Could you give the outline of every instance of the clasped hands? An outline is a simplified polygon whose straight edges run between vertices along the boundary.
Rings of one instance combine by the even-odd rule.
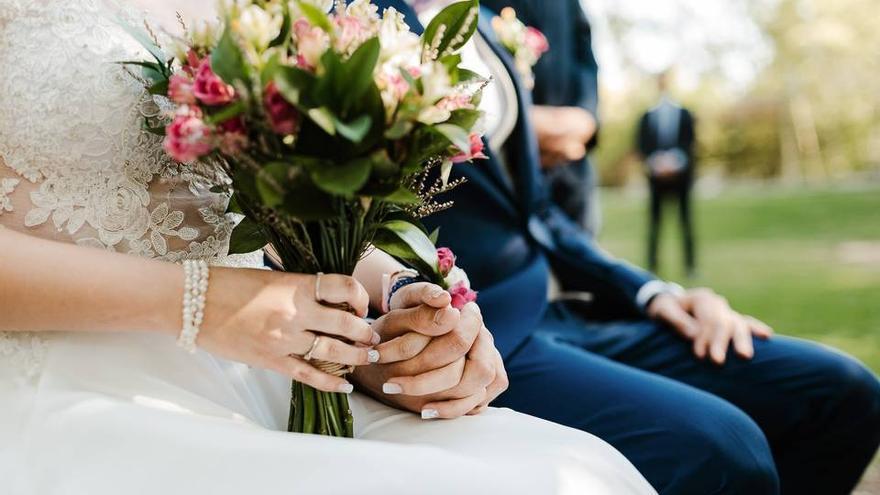
[[[473,302],[458,310],[451,306],[451,296],[436,285],[416,282],[395,292],[390,302],[391,311],[373,323],[373,329],[383,340],[376,348],[380,356],[379,363],[358,367],[351,377],[361,391],[393,407],[418,413],[425,419],[452,418],[480,413],[508,387],[508,380],[500,353],[495,349],[493,337],[484,325],[479,307]]]

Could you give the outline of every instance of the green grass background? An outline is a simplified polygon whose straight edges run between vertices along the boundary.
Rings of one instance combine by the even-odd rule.
[[[861,185],[825,188],[757,186],[733,189],[710,198],[697,196],[694,204],[698,247],[698,278],[689,281],[683,274],[678,218],[674,207],[666,208],[661,242],[660,275],[688,286],[703,285],[711,287],[728,298],[734,308],[763,319],[779,333],[813,339],[839,348],[855,356],[880,373],[880,242],[880,186]],[[647,197],[622,192],[602,191],[604,225],[599,243],[613,254],[643,266],[646,258]],[[874,260],[847,260],[841,253],[843,242],[868,242],[860,250],[874,253]]]

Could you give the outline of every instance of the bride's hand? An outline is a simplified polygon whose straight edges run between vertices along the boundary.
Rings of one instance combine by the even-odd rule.
[[[378,337],[363,318],[367,312],[369,301],[367,293],[361,285],[351,277],[329,274],[320,276],[320,295],[316,293],[317,277],[313,275],[291,274],[260,270],[214,268],[212,272],[206,302],[205,319],[198,337],[198,345],[211,353],[243,363],[276,371],[323,391],[351,393],[352,385],[342,378],[319,371],[300,357],[311,351],[311,358],[352,365],[364,365],[378,360],[378,354],[369,347],[379,342]],[[323,302],[349,305],[356,314],[325,306],[315,299],[317,294]]]

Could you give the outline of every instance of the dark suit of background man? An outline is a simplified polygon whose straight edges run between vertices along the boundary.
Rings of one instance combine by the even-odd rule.
[[[550,48],[534,68],[535,84],[532,93],[535,106],[532,112],[538,136],[545,179],[551,198],[573,220],[594,235],[598,233],[601,223],[595,171],[586,153],[596,145],[598,136],[598,66],[592,48],[591,26],[579,0],[482,0],[481,4],[499,13],[504,7],[513,7],[521,21],[542,31],[548,40]]]
[[[650,184],[650,214],[648,260],[649,270],[656,272],[658,267],[658,248],[663,204],[671,200],[678,203],[684,245],[685,265],[689,276],[695,275],[695,251],[690,198],[694,177],[695,163],[693,149],[695,141],[694,121],[691,113],[673,101],[668,95],[668,73],[658,75],[658,86],[661,94],[660,101],[640,119],[638,134],[638,148],[644,160]]]

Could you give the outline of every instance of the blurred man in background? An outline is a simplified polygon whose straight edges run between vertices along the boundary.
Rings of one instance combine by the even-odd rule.
[[[685,265],[689,278],[695,275],[695,251],[690,198],[695,168],[693,147],[695,142],[694,121],[691,113],[673,100],[669,94],[670,76],[668,71],[658,75],[659,102],[642,117],[638,128],[637,147],[644,161],[650,184],[650,214],[648,260],[649,269],[655,273],[658,268],[658,248],[663,204],[671,200],[678,203],[684,248]]]
[[[579,0],[482,0],[482,4],[499,13],[506,7],[512,7],[520,21],[543,32],[549,43],[549,49],[534,66],[534,86],[532,92],[535,105],[531,111],[539,141],[542,166],[551,198],[574,221],[594,235],[598,233],[601,223],[595,173],[587,154],[597,143],[598,132],[598,66],[592,50],[591,27]]]

